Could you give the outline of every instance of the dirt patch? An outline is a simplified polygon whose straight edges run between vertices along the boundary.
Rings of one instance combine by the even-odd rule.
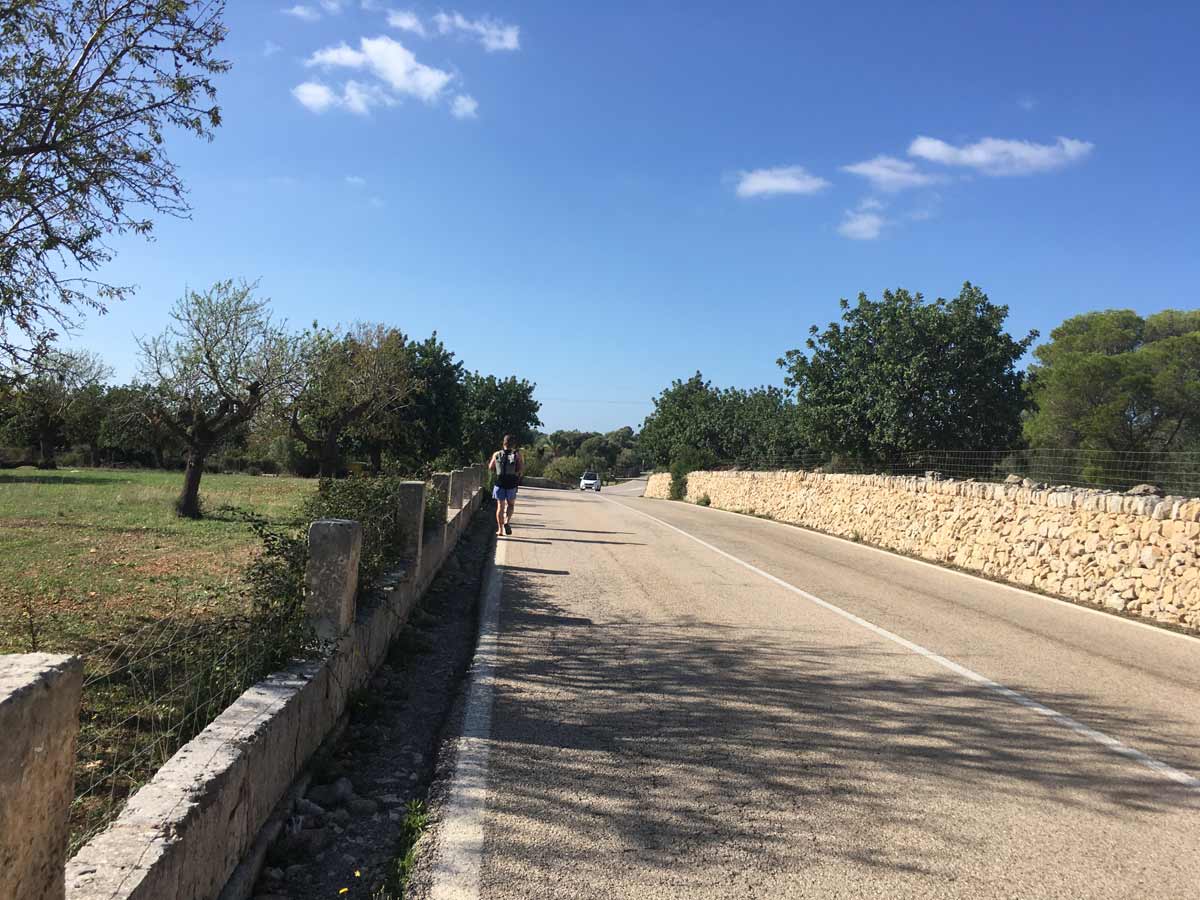
[[[394,884],[397,860],[410,838],[405,821],[411,822],[412,801],[423,802],[431,780],[441,731],[474,652],[477,630],[477,609],[486,561],[493,549],[492,518],[486,504],[476,517],[369,684],[353,702],[347,728],[335,746],[311,767],[315,775],[304,799],[297,802],[282,834],[272,847],[256,887],[256,900],[313,900],[337,897],[370,899]]]

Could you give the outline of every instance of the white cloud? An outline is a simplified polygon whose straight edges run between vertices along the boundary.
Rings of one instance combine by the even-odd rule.
[[[372,196],[368,202],[371,207],[376,208],[382,208],[386,205],[383,199],[377,196]]]
[[[1026,141],[985,138],[973,144],[956,147],[941,140],[920,135],[912,142],[908,154],[945,165],[968,167],[989,175],[1000,176],[1025,175],[1054,170],[1083,159],[1092,151],[1094,144],[1060,136],[1054,144],[1038,144]]]
[[[353,188],[361,188],[365,186],[367,182],[364,177],[352,175],[348,175],[343,179],[347,185]]]
[[[269,57],[281,51],[283,47],[268,39],[264,44],[262,53],[264,57]]]
[[[878,238],[887,221],[879,212],[872,208],[864,208],[865,204],[854,210],[847,210],[842,221],[837,230],[842,236],[855,240],[873,240]]]
[[[387,16],[387,21],[389,26],[415,34],[423,38],[427,36],[427,31],[420,19],[414,12],[407,10],[390,10]]]
[[[320,4],[327,14],[339,14],[342,10],[343,0],[320,0]]]
[[[1035,98],[1029,97],[1022,97],[1017,102],[1020,108],[1028,112],[1036,108],[1038,102]]]
[[[300,103],[313,112],[320,113],[339,102],[335,93],[327,86],[318,82],[305,82],[293,88],[292,93]]]
[[[478,102],[474,98],[469,95],[459,94],[454,99],[451,108],[451,112],[453,116],[459,119],[473,119],[477,117]]]
[[[324,68],[339,67],[368,71],[382,82],[394,93],[416,97],[427,103],[435,103],[446,86],[455,77],[451,73],[419,63],[411,52],[400,43],[387,36],[373,38],[362,38],[357,50],[344,43],[316,51],[305,64]],[[378,89],[371,89],[357,82],[351,82],[346,85],[348,98],[353,84],[354,104],[348,99],[347,104],[355,111],[365,111],[365,106],[394,99]]]
[[[297,4],[291,7],[281,10],[285,15],[289,15],[306,22],[313,22],[317,21],[321,18],[321,14],[315,7],[302,4]]]
[[[486,17],[475,20],[469,20],[456,11],[450,14],[440,12],[432,18],[439,31],[442,35],[459,32],[474,36],[487,51],[514,51],[519,49],[519,26],[507,25],[499,21]]]
[[[888,192],[895,192],[904,189],[925,186],[944,180],[943,176],[920,172],[913,163],[885,155],[880,155],[872,159],[843,167],[843,171],[867,178],[876,189]]]
[[[821,177],[810,174],[802,166],[788,166],[739,172],[739,180],[736,191],[739,197],[771,196],[781,194],[813,194],[825,189],[830,183]]]

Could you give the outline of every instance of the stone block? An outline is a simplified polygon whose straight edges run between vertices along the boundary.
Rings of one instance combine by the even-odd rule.
[[[322,641],[335,642],[347,632],[354,620],[359,565],[362,545],[362,529],[358,522],[339,519],[323,519],[312,523],[309,530],[309,557],[306,574],[306,609],[317,635]]]
[[[78,657],[37,653],[0,655],[0,896],[36,900],[61,900],[64,896],[64,870],[68,840],[68,812],[73,796],[73,776],[83,667]]]

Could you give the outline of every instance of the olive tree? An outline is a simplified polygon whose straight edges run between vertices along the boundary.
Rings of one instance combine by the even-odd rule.
[[[250,421],[263,404],[280,394],[292,381],[298,370],[297,338],[272,320],[267,300],[255,296],[256,284],[225,280],[202,292],[187,290],[170,311],[171,324],[157,337],[138,339],[142,360],[142,376],[149,388],[146,415],[153,425],[162,426],[177,436],[187,449],[184,485],[175,507],[181,516],[200,518],[199,488],[206,458],[238,429]]]
[[[181,131],[209,139],[220,121],[213,78],[230,66],[214,54],[225,36],[223,0],[0,0],[0,370],[44,357],[59,332],[69,328],[86,308],[99,309],[128,295],[131,287],[108,284],[92,274],[114,255],[105,238],[115,234],[152,232],[151,214],[186,215],[188,211],[183,185],[167,152],[168,138]]]

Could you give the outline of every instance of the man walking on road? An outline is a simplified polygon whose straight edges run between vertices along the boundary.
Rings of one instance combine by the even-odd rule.
[[[515,439],[510,433],[503,437],[502,449],[494,453],[489,463],[489,469],[495,472],[496,480],[492,495],[497,502],[496,509],[497,535],[501,536],[513,533],[510,524],[520,477],[523,472],[523,461],[520,453],[515,447]]]

